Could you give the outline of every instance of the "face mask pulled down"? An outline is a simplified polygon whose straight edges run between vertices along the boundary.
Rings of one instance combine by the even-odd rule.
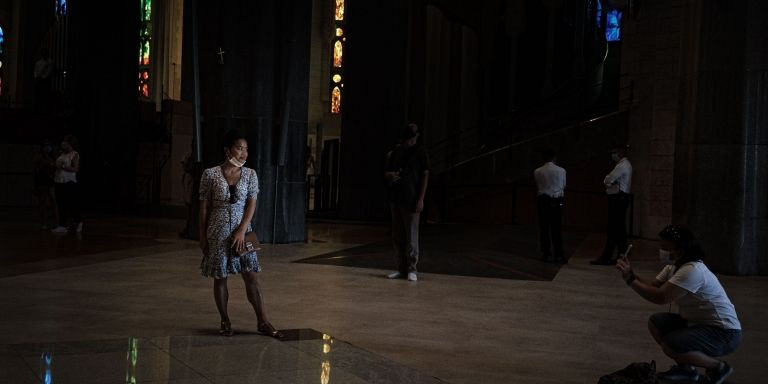
[[[670,251],[662,249],[659,249],[659,261],[664,264],[672,264],[673,262]]]
[[[245,164],[245,162],[241,162],[234,158],[235,157],[230,157],[228,160],[230,164],[231,164],[236,167],[240,168],[244,166]]]

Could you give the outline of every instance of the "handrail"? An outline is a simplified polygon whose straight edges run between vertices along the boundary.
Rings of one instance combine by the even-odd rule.
[[[443,169],[437,173],[438,175],[446,172],[473,161],[490,156],[517,146],[531,142],[545,137],[554,135],[571,128],[592,124],[605,119],[623,114],[626,111],[615,111],[610,113],[575,124],[568,125],[555,130],[551,131],[509,144],[482,154],[475,156],[469,159],[460,161]]]
[[[569,85],[592,77],[605,63],[608,57],[610,45],[606,42],[603,49],[602,56],[597,62],[589,71],[585,71],[582,77],[573,77],[563,82],[542,101],[523,110],[517,111],[510,111],[512,116],[506,125],[510,125],[528,116],[546,109],[561,99],[564,91],[573,89]],[[473,134],[477,135],[479,129],[479,125],[475,125],[468,129],[460,130],[447,136],[442,139],[430,144],[428,151],[433,152],[441,149],[458,138],[459,140],[466,135],[469,136]],[[602,82],[594,84],[581,84],[576,88],[585,89],[590,88],[598,85],[602,85]],[[486,121],[497,121],[503,119],[505,115],[500,115],[496,116],[490,117]],[[453,168],[450,165],[447,169]],[[480,149],[486,145],[484,143]]]

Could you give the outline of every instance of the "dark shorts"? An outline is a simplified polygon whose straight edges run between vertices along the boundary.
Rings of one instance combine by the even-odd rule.
[[[724,329],[716,326],[704,325],[695,325],[689,326],[687,320],[678,314],[665,312],[652,315],[649,320],[662,334],[665,344],[676,353],[683,353],[697,351],[712,357],[724,356],[732,353],[741,342],[741,330],[733,329]]]

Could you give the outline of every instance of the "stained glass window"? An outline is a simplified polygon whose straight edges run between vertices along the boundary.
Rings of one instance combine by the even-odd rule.
[[[602,28],[603,27],[602,22],[603,18],[602,11],[602,5],[601,1],[598,0],[596,3],[596,23],[598,28]]]
[[[343,68],[343,58],[344,42],[346,41],[345,30],[345,0],[335,0],[335,8],[333,26],[334,26],[333,35],[330,36],[332,45],[331,78],[330,86],[331,100],[331,112],[338,115],[341,111],[342,90],[344,86],[342,82]]]
[[[138,87],[140,96],[148,98],[150,95],[150,87],[149,87],[151,59],[152,22],[152,0],[140,0],[140,9],[139,64]]]
[[[59,15],[66,15],[67,11],[67,0],[56,0],[56,14]]]
[[[338,21],[344,21],[345,4],[344,0],[335,0],[336,5],[335,8],[335,20]]]
[[[338,68],[342,67],[343,49],[343,45],[341,41],[337,40],[334,45],[333,62],[334,67]]]
[[[614,9],[615,10],[609,10],[606,14],[606,20],[605,35],[607,41],[620,41],[620,28],[622,16],[622,12]]]
[[[4,44],[4,33],[1,25],[0,27],[0,97],[3,93],[3,83],[2,72],[3,64],[4,56],[3,58]]]
[[[335,86],[332,91],[331,94],[331,113],[337,114],[340,113],[341,105],[341,91],[339,87]]]

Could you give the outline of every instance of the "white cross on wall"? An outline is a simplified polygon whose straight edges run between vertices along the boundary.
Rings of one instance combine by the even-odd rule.
[[[225,50],[224,52],[220,46],[218,49],[218,53],[217,51],[216,54],[219,55],[219,62],[220,64],[224,64],[224,55],[226,52]]]

